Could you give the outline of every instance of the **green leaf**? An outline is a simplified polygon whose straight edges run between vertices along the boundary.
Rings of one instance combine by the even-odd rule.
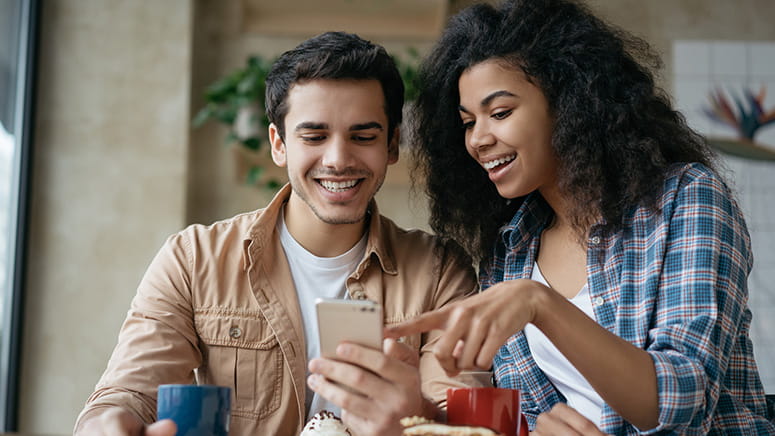
[[[280,182],[275,179],[271,179],[266,182],[265,187],[270,190],[275,191],[283,185]]]
[[[251,166],[248,171],[246,177],[246,183],[252,185],[257,185],[259,180],[265,171],[263,167],[257,166]]]
[[[251,150],[255,151],[259,150],[261,146],[261,142],[259,138],[257,137],[250,137],[252,138],[243,139],[241,142],[245,147]]]
[[[195,127],[199,127],[207,121],[212,118],[213,114],[213,109],[210,105],[206,105],[206,106],[199,110],[195,116],[192,121],[192,125]]]

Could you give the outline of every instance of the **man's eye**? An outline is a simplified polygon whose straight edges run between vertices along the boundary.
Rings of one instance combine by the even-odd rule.
[[[323,135],[306,135],[301,137],[302,140],[306,142],[319,142],[323,141],[326,137]]]
[[[356,141],[361,142],[367,142],[372,141],[376,139],[376,135],[356,135],[352,138]]]
[[[501,120],[507,118],[512,112],[512,110],[506,110],[504,111],[498,112],[492,115],[492,118],[497,120]]]

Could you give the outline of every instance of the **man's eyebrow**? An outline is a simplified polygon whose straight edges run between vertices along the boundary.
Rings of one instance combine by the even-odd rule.
[[[301,122],[295,127],[295,131],[304,130],[323,130],[328,129],[328,124],[324,123],[316,122]]]
[[[517,97],[512,93],[505,90],[499,90],[493,92],[485,97],[481,100],[480,105],[483,108],[487,107],[495,98],[502,97]],[[469,113],[469,112],[464,106],[460,105],[458,107],[459,111]]]
[[[350,131],[356,131],[372,129],[376,129],[383,130],[383,126],[380,123],[372,121],[374,122],[369,122],[365,123],[352,125],[349,130]]]

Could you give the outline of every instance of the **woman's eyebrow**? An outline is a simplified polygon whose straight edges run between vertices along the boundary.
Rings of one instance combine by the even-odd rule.
[[[496,98],[501,97],[516,97],[516,95],[508,91],[504,90],[499,90],[491,93],[482,99],[480,103],[480,107],[485,108]],[[471,113],[462,105],[459,105],[458,108],[459,111],[467,113]]]
[[[480,106],[484,108],[490,104],[495,98],[500,97],[517,97],[512,93],[505,90],[498,90],[500,91],[495,91],[483,98],[481,102],[480,101]]]

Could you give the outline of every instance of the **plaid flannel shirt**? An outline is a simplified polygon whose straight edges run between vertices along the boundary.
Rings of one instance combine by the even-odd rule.
[[[681,434],[690,435],[721,434],[775,434],[775,424],[766,421],[765,398],[748,333],[751,317],[747,304],[747,279],[752,263],[749,237],[742,214],[725,184],[705,166],[696,163],[672,166],[665,180],[656,212],[640,207],[625,215],[623,228],[615,233],[605,234],[598,225],[590,232],[587,251],[587,283],[597,322],[606,329],[650,353],[656,369],[659,407],[659,426],[641,433],[606,404],[601,411],[601,430],[616,435],[645,434]],[[503,227],[490,262],[481,268],[482,289],[502,281],[530,277],[539,246],[539,236],[554,214],[538,193],[526,197],[510,223]],[[522,390],[522,411],[533,429],[538,415],[564,399],[533,361],[524,333],[520,332],[510,338],[495,357],[494,370],[497,385]]]

